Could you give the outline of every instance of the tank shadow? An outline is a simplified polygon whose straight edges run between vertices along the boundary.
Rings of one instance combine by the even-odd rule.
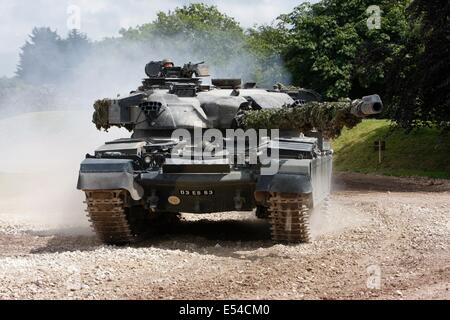
[[[254,219],[240,220],[204,220],[194,221],[181,220],[165,228],[160,229],[157,233],[148,234],[145,239],[134,245],[134,247],[152,247],[167,250],[180,250],[205,255],[213,255],[223,257],[229,257],[247,260],[255,260],[259,258],[258,256],[246,253],[261,248],[267,248],[275,245],[271,240],[270,225],[267,221]]]
[[[167,227],[164,231],[166,237],[171,238],[177,237],[188,238],[203,238],[207,241],[235,241],[245,242],[264,241],[270,241],[270,227],[269,223],[263,220],[250,219],[248,220],[211,220],[204,219],[196,221],[181,220]],[[157,236],[149,235],[150,238],[156,238]]]
[[[46,242],[44,246],[34,248],[29,252],[32,254],[56,253],[80,251],[83,252],[96,250],[101,244],[96,238],[95,236],[76,236],[56,235],[52,235]]]
[[[241,249],[248,250],[272,246],[270,234],[270,226],[267,221],[254,219],[236,220],[210,220],[206,219],[195,221],[181,219],[170,224],[161,226],[144,235],[135,243],[128,245],[129,247],[138,248],[152,247],[170,250],[186,250],[202,254],[216,254],[228,256],[235,256],[234,252]],[[29,236],[47,238],[45,245],[31,249],[30,253],[35,254],[80,251],[95,251],[103,244],[93,235],[85,235],[87,230],[71,229],[60,230],[26,231]],[[83,230],[83,235],[79,234]]]

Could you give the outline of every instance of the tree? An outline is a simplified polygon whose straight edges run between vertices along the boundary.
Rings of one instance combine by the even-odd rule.
[[[244,81],[255,81],[264,86],[272,86],[278,81],[288,80],[287,71],[283,68],[280,54],[271,50],[273,44],[280,43],[279,39],[270,43],[279,31],[276,27],[264,26],[246,31],[242,28],[236,20],[220,12],[217,7],[204,4],[196,3],[167,12],[158,12],[156,20],[138,27],[120,31],[122,39],[128,45],[135,45],[135,43],[143,43],[148,46],[141,50],[163,54],[167,52],[170,57],[182,60],[206,60],[210,65],[214,76],[221,77],[242,77]]]
[[[57,33],[49,28],[34,28],[29,39],[21,49],[20,60],[16,73],[19,78],[24,81],[31,84],[56,84],[73,72],[80,63],[85,59],[89,52],[91,45],[86,35],[76,30],[70,31],[66,39],[61,39]]]
[[[64,56],[65,63],[64,67],[68,75],[70,73],[72,74],[77,72],[77,68],[88,56],[91,51],[92,46],[90,41],[86,35],[75,29],[69,32],[67,38],[62,41],[62,53]]]
[[[407,45],[396,58],[395,62],[396,68],[392,69],[390,82],[393,86],[389,93],[391,108],[390,116],[401,126],[407,129],[411,129],[418,126],[433,124],[439,125],[444,130],[450,131],[450,45],[450,5],[448,1],[442,0],[433,1],[415,0],[409,8],[408,12],[410,16],[409,24],[410,28]]]
[[[244,42],[244,33],[238,22],[232,18],[220,12],[216,6],[211,6],[200,3],[195,3],[167,12],[159,12],[155,21],[143,25],[136,28],[131,28],[127,30],[122,29],[120,32],[124,40],[128,40],[141,41],[149,43],[157,43],[165,46],[170,45],[177,48],[185,49],[197,56],[204,56],[210,63],[222,65],[233,55],[238,51],[242,49]]]
[[[290,84],[291,80],[290,74],[285,67],[282,59],[282,55],[286,48],[288,32],[281,23],[276,25],[263,25],[253,28],[248,29],[246,32],[246,47],[254,59],[254,80],[263,86],[270,87],[278,83]]]
[[[383,0],[379,1],[367,0],[323,0],[314,4],[305,3],[295,8],[292,13],[280,16],[280,21],[289,31],[287,48],[283,55],[288,68],[293,74],[294,84],[311,87],[319,91],[327,99],[333,100],[351,95],[356,97],[366,93],[373,93],[374,89],[382,94],[384,89],[385,70],[392,61],[391,57],[403,46],[403,36],[407,31],[406,15],[404,11],[409,0]],[[382,9],[382,24],[381,29],[368,29],[367,22],[368,18],[367,11],[368,7],[375,4]]]
[[[46,84],[56,82],[60,77],[64,68],[64,59],[62,55],[62,42],[57,33],[49,28],[34,28],[30,36],[30,38],[21,49],[20,60],[16,73],[19,78],[31,84]]]

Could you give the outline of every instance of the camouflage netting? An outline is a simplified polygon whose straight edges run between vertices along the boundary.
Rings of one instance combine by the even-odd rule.
[[[94,104],[94,108],[95,110],[93,114],[93,118],[92,122],[95,124],[97,129],[99,130],[103,129],[106,131],[111,127],[108,120],[109,120],[109,111],[108,111],[111,104],[111,101],[108,99],[103,99],[101,100],[97,100]]]
[[[283,90],[297,90],[297,91],[301,88],[290,85],[286,85],[282,83],[279,82],[277,83],[273,86],[274,89]]]
[[[344,126],[350,128],[360,123],[361,119],[351,113],[352,104],[350,100],[339,102],[312,102],[302,105],[295,103],[280,109],[265,109],[254,111],[247,111],[240,121],[245,129],[289,129],[298,130],[302,132],[308,132],[314,129],[318,130],[327,138],[334,138],[339,136]]]

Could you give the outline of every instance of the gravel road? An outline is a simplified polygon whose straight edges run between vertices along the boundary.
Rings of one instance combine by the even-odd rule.
[[[293,246],[275,245],[269,241],[269,225],[248,213],[230,213],[199,216],[184,214],[180,222],[143,242],[129,247],[102,246],[84,225],[65,225],[57,227],[32,221],[27,215],[10,211],[11,203],[0,197],[0,299],[294,299],[450,299],[450,181],[423,179],[394,178],[353,174],[340,174],[335,177],[335,190],[331,198],[331,207],[325,217],[312,216],[315,239],[312,243]]]

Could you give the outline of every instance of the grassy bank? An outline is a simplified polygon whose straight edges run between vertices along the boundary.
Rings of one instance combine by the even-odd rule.
[[[364,121],[351,130],[344,129],[343,134],[332,143],[335,151],[335,160],[334,165],[336,171],[349,171],[365,173],[374,173],[397,176],[424,176],[450,179],[450,136],[439,136],[438,129],[426,128],[420,129],[407,134],[401,130],[396,130],[389,134],[389,122],[384,120],[369,119]],[[374,150],[374,142],[379,139],[385,140],[387,149],[383,151],[381,164],[378,163],[378,152]]]

